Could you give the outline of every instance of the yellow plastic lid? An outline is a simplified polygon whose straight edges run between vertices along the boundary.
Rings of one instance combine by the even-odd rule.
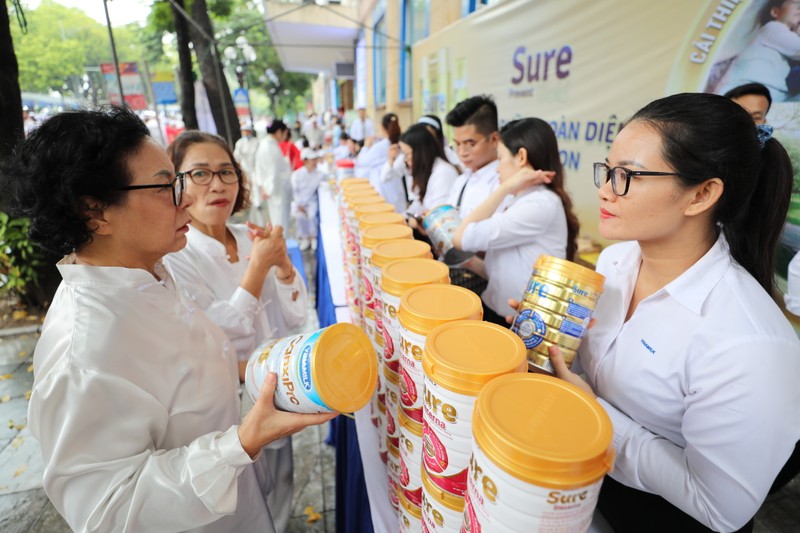
[[[408,226],[396,224],[385,224],[366,228],[361,234],[361,247],[371,248],[379,242],[398,239],[412,239],[412,229]]]
[[[397,417],[398,421],[398,425],[407,429],[413,434],[418,437],[422,437],[423,431],[423,427],[422,423],[415,420],[411,418],[405,414],[405,411],[402,407],[398,409]]]
[[[429,379],[447,389],[460,394],[477,396],[484,385],[496,377],[513,372],[526,372],[528,368],[526,347],[520,337],[507,328],[494,324],[477,320],[461,320],[436,326],[427,336],[422,360],[424,373]]]
[[[378,213],[390,213],[394,212],[394,206],[386,202],[379,203],[374,203],[354,206],[353,211],[356,219],[360,219],[363,215]]]
[[[520,480],[548,488],[569,489],[579,488],[595,482],[612,470],[614,458],[612,423],[602,406],[592,397],[574,385],[554,377],[537,374],[509,374],[496,378],[484,386],[476,400],[472,423],[473,437],[484,454],[498,467]]]
[[[350,198],[346,200],[347,204],[347,209],[352,211],[358,206],[369,204],[385,203],[384,198],[376,193],[370,193],[369,195]]]
[[[400,506],[407,512],[417,519],[421,519],[422,516],[421,507],[415,505],[408,500],[405,496],[403,490],[398,490],[398,498]]]
[[[374,194],[378,194],[374,187],[368,184],[360,185],[343,191],[343,197],[346,201],[353,198],[361,196],[365,196]]]
[[[393,224],[404,225],[406,224],[405,219],[401,214],[393,212],[382,212],[378,213],[366,214],[358,217],[358,223],[359,231],[363,231],[367,228],[378,225]],[[383,205],[381,204],[369,204],[372,205]]]
[[[450,282],[449,275],[449,268],[442,262],[432,259],[401,259],[384,264],[381,270],[381,291],[399,297],[407,290],[417,286],[429,284],[446,284]]]
[[[350,177],[342,179],[339,183],[340,188],[345,189],[361,184],[368,184],[370,183],[368,178],[360,178]]]
[[[348,413],[359,410],[369,402],[377,386],[377,362],[374,348],[368,336],[358,327],[349,323],[339,323],[328,327],[322,331],[314,348],[312,368],[312,379],[321,400],[334,411]]]
[[[563,259],[546,255],[540,255],[534,264],[534,269],[551,271],[561,276],[572,280],[578,283],[587,285],[602,290],[605,279],[603,275],[576,263]]]
[[[430,476],[425,467],[421,469],[422,486],[425,493],[433,498],[434,501],[448,508],[453,511],[459,512],[463,512],[465,503],[465,499],[454,495],[440,488],[430,480]]]
[[[459,286],[439,284],[434,284],[416,287],[409,289],[402,294],[398,314],[398,318],[402,325],[412,332],[422,335],[426,335],[436,327],[447,322],[466,319],[481,320],[483,315],[481,300],[474,292]]]
[[[387,263],[396,260],[408,258],[433,258],[429,244],[425,242],[411,239],[405,239],[403,240],[397,240],[385,241],[375,244],[372,248],[372,264],[377,267],[381,267]]]

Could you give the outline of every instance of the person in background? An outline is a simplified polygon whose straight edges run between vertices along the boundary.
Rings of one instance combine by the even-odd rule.
[[[421,116],[417,123],[425,125],[431,133],[438,141],[442,147],[445,155],[445,159],[461,172],[461,163],[456,153],[455,152],[446,141],[443,132],[442,122],[437,115],[431,114]]]
[[[242,136],[236,143],[234,149],[233,154],[240,168],[249,179],[253,179],[255,170],[255,163],[256,153],[258,149],[259,142],[255,134],[252,123],[248,121],[242,125],[241,130]]]
[[[446,204],[454,183],[458,176],[458,172],[452,164],[447,161],[441,144],[436,139],[428,127],[424,124],[417,124],[412,126],[401,135],[399,145],[400,150],[407,172],[411,177],[411,183],[408,187],[411,204],[407,210],[413,217],[423,216],[429,210],[440,205]],[[409,222],[414,225],[416,221],[412,217]]]
[[[772,99],[768,88],[760,83],[749,83],[734,88],[725,93],[724,96],[732,100],[741,106],[749,113],[755,124],[766,124],[766,117],[771,107]]]
[[[287,134],[285,139],[279,143],[282,154],[286,157],[292,170],[296,170],[301,167],[302,167],[301,150],[292,140],[292,134],[291,130],[287,130]]]
[[[248,195],[247,182],[224,140],[215,135],[194,130],[183,133],[169,146],[167,152],[176,169],[187,177],[186,190],[195,200],[188,210],[192,220],[187,236],[187,245],[181,250],[166,256],[165,262],[172,270],[179,287],[229,338],[236,352],[239,368],[239,379],[243,382],[245,366],[255,347],[270,339],[288,336],[290,328],[299,327],[304,321],[308,305],[307,291],[300,275],[291,263],[281,229],[229,223],[231,215],[247,207]],[[271,443],[256,463],[256,475],[262,492],[266,497],[277,532],[286,531],[291,513],[293,481],[293,465],[291,437]]]
[[[351,140],[348,134],[344,132],[340,134],[338,145],[332,149],[334,160],[349,159],[353,158],[357,155],[352,150]]]
[[[733,88],[747,83],[758,82],[766,86],[770,91],[772,101],[783,102],[791,97],[786,80],[791,71],[790,61],[800,61],[800,3],[796,0],[765,0],[758,16],[760,26],[744,49],[734,58],[717,86],[717,92],[724,94]]]
[[[352,121],[348,132],[351,138],[362,143],[376,134],[374,125],[372,120],[367,117],[365,108],[361,107],[357,109],[358,117]]]
[[[341,118],[338,116],[333,116],[330,130],[331,140],[331,144],[334,149],[339,146],[342,138],[342,134],[347,133],[343,130]]]
[[[28,411],[29,430],[39,442],[44,463],[43,490],[74,531],[179,531],[208,532],[275,531],[269,509],[257,483],[254,463],[265,445],[302,429],[331,419],[331,415],[305,415],[276,411],[273,402],[276,374],[268,376],[253,409],[240,421],[237,358],[226,335],[182,293],[161,258],[186,246],[193,197],[185,191],[186,176],[177,173],[163,148],[151,139],[145,125],[129,109],[109,108],[96,111],[83,110],[57,114],[32,132],[0,169],[0,189],[15,211],[31,218],[30,238],[40,246],[65,256],[58,264],[63,280],[47,313],[34,354],[34,379]]]
[[[305,250],[310,247],[316,250],[318,201],[317,190],[325,175],[317,169],[320,158],[319,153],[307,147],[302,153],[303,166],[292,173],[291,180],[293,193],[292,212],[295,219],[297,236],[300,250]]]
[[[486,251],[485,259],[474,256],[466,266],[488,280],[488,286],[481,296],[484,308],[484,320],[506,326],[505,316],[514,310],[508,306],[509,299],[522,297],[530,277],[533,265],[540,254],[575,260],[579,222],[572,210],[572,202],[565,188],[565,178],[556,136],[548,123],[538,118],[526,118],[509,122],[500,132],[501,141],[498,146],[498,169],[500,185],[480,204],[464,218],[454,237],[454,246],[465,251]]]
[[[403,175],[399,173],[384,174],[385,164],[390,161],[394,164],[400,154],[398,144],[401,131],[397,115],[393,113],[388,113],[383,116],[381,123],[381,130],[376,138],[368,138],[364,146],[360,151],[356,160],[355,171],[356,177],[368,177],[371,183],[384,199],[395,206],[395,211],[399,213],[405,212],[407,205],[407,193]]]
[[[267,129],[267,135],[260,141],[256,156],[255,173],[253,183],[253,205],[266,205],[268,209],[268,216],[264,217],[266,222],[271,222],[273,226],[280,226],[284,232],[288,232],[291,197],[291,168],[280,148],[280,143],[284,141],[288,133],[288,128],[282,121],[275,119]]]
[[[598,508],[616,533],[651,531],[752,531],[754,516],[800,438],[800,387],[800,341],[775,301],[774,271],[776,250],[787,213],[793,178],[792,164],[783,146],[762,125],[756,126],[748,113],[729,99],[712,94],[678,94],[654,101],[639,110],[615,138],[606,161],[593,166],[600,204],[600,233],[605,239],[628,241],[607,247],[598,258],[597,271],[605,276],[605,287],[594,314],[596,321],[579,346],[579,366],[568,370],[557,348],[551,348],[551,360],[558,375],[597,397],[614,424],[615,467],[602,484]],[[574,372],[585,372],[585,381]]]

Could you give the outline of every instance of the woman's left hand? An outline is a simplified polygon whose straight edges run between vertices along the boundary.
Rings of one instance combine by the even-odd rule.
[[[555,370],[557,377],[574,385],[575,385],[589,394],[595,399],[596,395],[588,383],[578,375],[570,370],[567,366],[560,349],[556,346],[550,346],[548,349],[550,362]]]
[[[551,171],[535,170],[529,167],[526,167],[519,170],[505,181],[502,185],[506,188],[509,194],[516,194],[525,189],[537,185],[550,183],[556,172]]]

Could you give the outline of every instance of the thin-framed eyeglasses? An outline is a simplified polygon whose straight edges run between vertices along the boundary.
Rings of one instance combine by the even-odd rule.
[[[218,171],[213,171],[207,168],[200,167],[182,172],[182,173],[190,178],[194,184],[202,186],[210,184],[213,180],[214,176],[218,176],[223,183],[228,184],[238,183],[240,174],[238,170],[234,168],[224,168]]]
[[[173,202],[176,207],[180,205],[185,187],[185,173],[176,173],[175,178],[168,183],[164,184],[134,185],[119,188],[116,190],[125,191],[144,189],[162,189],[171,188],[173,195]]]
[[[456,152],[461,151],[468,153],[472,152],[475,148],[483,142],[490,138],[490,136],[485,136],[476,141],[469,139],[460,143],[454,140],[456,146],[455,147]]]
[[[606,182],[611,181],[613,191],[616,196],[624,196],[628,193],[630,184],[631,178],[635,176],[680,176],[680,174],[673,172],[641,171],[634,171],[621,166],[609,167],[606,163],[600,162],[593,163],[594,184],[600,189]]]

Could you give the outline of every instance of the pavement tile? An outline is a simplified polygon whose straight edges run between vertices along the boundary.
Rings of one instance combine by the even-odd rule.
[[[12,494],[0,495],[0,530],[4,533],[28,533],[45,508],[53,508],[42,489],[26,491]],[[47,533],[65,533],[71,531],[67,528],[62,530],[54,529]]]
[[[0,455],[0,495],[28,491],[32,489],[41,488],[43,475],[43,463],[39,443],[31,435],[29,429],[25,428],[5,447]]]

